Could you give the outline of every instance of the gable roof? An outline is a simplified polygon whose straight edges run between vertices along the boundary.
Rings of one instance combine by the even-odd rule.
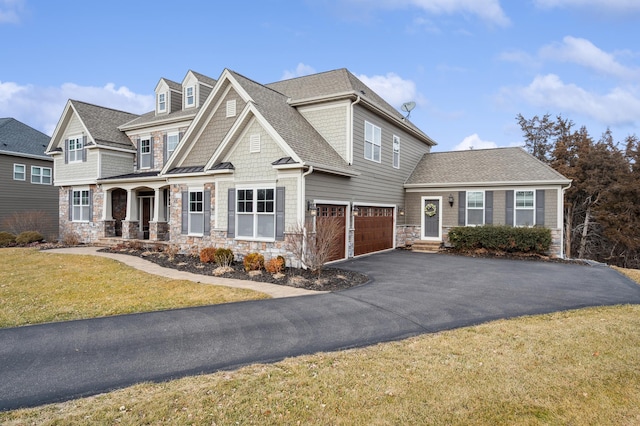
[[[70,100],[71,105],[81,119],[90,135],[96,144],[100,145],[125,148],[132,148],[133,145],[129,138],[122,132],[118,130],[118,125],[136,118],[138,115],[109,108],[102,107],[87,103],[75,100]]]
[[[51,137],[13,118],[0,118],[0,153],[11,154],[21,156],[34,157],[46,160],[53,160],[45,155],[45,151]]]
[[[347,96],[355,98],[359,96],[366,104],[384,113],[398,124],[407,128],[418,136],[431,146],[438,144],[375,92],[353,74],[345,68],[339,69],[280,81],[268,84],[265,86],[284,94],[290,98],[289,102],[293,105],[299,105],[309,102],[324,99],[338,98]]]
[[[216,85],[216,80],[212,78],[192,70],[189,70],[197,79],[200,82],[212,87]]]
[[[507,148],[483,149],[474,150],[428,153],[424,155],[406,182],[405,187],[473,186],[539,183],[568,185],[571,181],[518,146]]]

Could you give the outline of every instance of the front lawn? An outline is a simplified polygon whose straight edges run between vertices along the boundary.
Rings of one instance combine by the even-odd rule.
[[[0,254],[0,327],[5,327],[141,312],[268,298],[265,294],[249,290],[210,285],[170,279],[141,272],[113,260],[99,257],[45,253],[29,248],[2,248]]]

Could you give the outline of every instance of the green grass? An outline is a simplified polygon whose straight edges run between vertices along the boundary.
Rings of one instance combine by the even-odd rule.
[[[2,248],[0,254],[0,327],[7,327],[55,321],[59,321],[140,312],[268,298],[270,296],[255,291],[195,283],[188,281],[174,280],[138,271],[113,260],[91,256],[70,255],[43,253],[35,249],[13,248]]]

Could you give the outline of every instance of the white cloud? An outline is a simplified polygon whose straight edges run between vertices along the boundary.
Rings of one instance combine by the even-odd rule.
[[[298,63],[296,69],[292,71],[286,69],[283,74],[282,79],[283,80],[309,75],[316,73],[316,70],[312,67],[303,63]]]
[[[414,101],[419,105],[427,104],[425,98],[417,92],[416,84],[411,80],[406,80],[392,72],[390,72],[383,76],[379,75],[372,76],[360,75],[357,77],[375,92],[393,106],[399,108],[404,103],[410,101]]]
[[[502,96],[517,98],[537,107],[568,115],[575,114],[581,114],[602,124],[608,126],[640,123],[640,99],[634,89],[617,87],[604,94],[599,94],[591,92],[574,84],[566,84],[556,74],[538,75],[527,87],[511,88],[502,89]]]
[[[474,149],[482,149],[497,148],[498,146],[495,142],[482,140],[477,133],[471,135],[464,138],[462,142],[461,142],[452,149],[455,151]]]
[[[22,13],[24,6],[24,0],[0,0],[0,24],[5,23],[11,23],[15,24],[20,22],[20,14]]]
[[[59,87],[38,87],[31,85],[20,85],[14,82],[0,82],[0,117],[12,117],[49,135],[52,134],[68,99],[74,99],[102,106],[134,113],[143,113],[153,109],[154,105],[154,96],[137,94],[122,86],[117,88],[114,83],[108,83],[104,87],[82,86],[72,83],[66,83]]]
[[[570,36],[566,36],[561,43],[555,43],[542,47],[539,52],[539,56],[545,60],[552,60],[577,64],[596,71],[600,73],[626,79],[640,79],[640,70],[627,67],[617,62],[615,56],[600,49],[591,42],[583,38],[578,38]]]
[[[635,13],[640,12],[640,3],[636,0],[534,0],[534,4],[538,7],[543,9],[564,8],[575,8],[597,10],[609,13],[616,13],[620,14],[629,13]]]

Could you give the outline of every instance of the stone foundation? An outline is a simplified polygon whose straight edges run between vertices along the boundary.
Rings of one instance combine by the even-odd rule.
[[[166,222],[155,222],[151,221],[149,224],[149,240],[156,241],[167,241],[170,239],[169,224]]]
[[[127,221],[125,219],[122,223],[122,239],[138,239],[139,225],[139,221]]]
[[[413,245],[414,241],[420,240],[420,234],[421,230],[420,226],[412,225],[396,225],[396,248],[405,247]]]

